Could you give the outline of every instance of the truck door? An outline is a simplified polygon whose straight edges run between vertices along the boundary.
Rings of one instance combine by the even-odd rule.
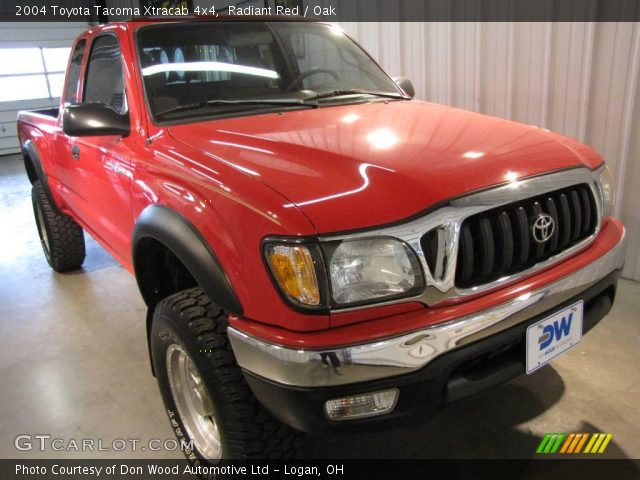
[[[62,130],[61,125],[55,130],[55,148],[54,175],[61,183],[66,188],[62,188],[59,193],[64,197],[65,202],[69,203],[69,192],[68,186],[75,167],[71,154],[71,150],[75,139],[65,135]],[[87,40],[83,38],[77,41],[70,59],[65,80],[65,86],[60,108],[59,123],[61,123],[62,111],[67,105],[78,103],[80,96],[80,83],[84,57],[87,46]]]
[[[66,183],[70,191],[69,199],[74,211],[91,231],[107,248],[121,260],[128,262],[130,256],[129,247],[133,224],[130,203],[131,161],[130,153],[134,136],[125,137],[113,136],[70,137],[69,148],[71,171]],[[82,102],[97,102],[104,103],[120,113],[126,113],[128,109],[127,94],[124,80],[122,58],[119,40],[114,33],[108,32],[95,37],[91,43],[84,81],[82,85]]]

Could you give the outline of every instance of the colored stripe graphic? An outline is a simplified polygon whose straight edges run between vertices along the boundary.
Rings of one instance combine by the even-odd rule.
[[[598,435],[597,434],[593,434],[585,449],[584,453],[591,453],[591,451],[592,447],[596,440]]]
[[[557,435],[556,433],[553,433],[549,439],[549,440],[543,451],[543,453],[550,453],[556,439]]]
[[[574,453],[576,446],[580,440],[582,436],[582,434],[576,434],[576,435],[572,443],[567,452],[568,454]]]
[[[536,453],[543,453],[547,443],[553,434],[549,433],[547,433],[543,438],[536,451]]]
[[[563,454],[564,452],[565,454],[569,446],[572,442],[575,437],[575,433],[571,433],[567,438],[559,453]]]
[[[577,453],[581,453],[581,451],[586,441],[589,436],[589,434],[585,433],[581,435],[583,436],[582,437],[575,449],[574,453],[579,454]]]
[[[567,434],[561,433],[547,433],[543,438],[536,451],[536,453],[556,453],[566,435]]]
[[[599,454],[603,453],[605,449],[611,440],[612,438],[612,434],[606,434],[606,436],[598,452]]]
[[[599,454],[603,453],[613,437],[611,433],[572,433],[568,434],[562,433],[547,433],[543,438],[536,451],[539,454],[578,454],[582,453],[589,454]]]
[[[598,437],[595,443],[592,448],[591,453],[597,453],[602,442],[606,436],[605,434],[598,434]]]
[[[566,435],[563,433],[559,433],[557,439],[555,442],[549,453],[556,453],[560,446],[562,441],[565,437]]]

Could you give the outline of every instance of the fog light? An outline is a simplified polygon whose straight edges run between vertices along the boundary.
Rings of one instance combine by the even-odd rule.
[[[336,421],[345,420],[382,415],[391,412],[396,406],[399,394],[399,390],[397,388],[377,392],[365,393],[336,399],[330,400],[325,403],[325,413],[330,420]]]

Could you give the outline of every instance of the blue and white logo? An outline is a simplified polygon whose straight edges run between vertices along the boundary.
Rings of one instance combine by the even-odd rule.
[[[562,317],[559,321],[555,321],[551,324],[544,326],[542,333],[538,340],[539,344],[539,349],[542,350],[546,349],[554,341],[560,341],[564,337],[569,336],[573,317],[573,311],[568,316]]]
[[[566,307],[528,327],[526,334],[526,370],[528,374],[533,372],[561,354],[572,348],[580,342],[582,336],[583,320],[583,302],[580,301],[570,306]]]

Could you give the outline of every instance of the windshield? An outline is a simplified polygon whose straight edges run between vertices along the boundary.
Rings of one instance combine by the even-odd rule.
[[[187,24],[168,24],[141,28],[136,36],[146,97],[153,116],[159,122],[181,121],[197,117],[272,109],[316,107],[323,103],[363,101],[403,97],[395,84],[371,59],[363,50],[335,26],[301,22],[196,22]]]

